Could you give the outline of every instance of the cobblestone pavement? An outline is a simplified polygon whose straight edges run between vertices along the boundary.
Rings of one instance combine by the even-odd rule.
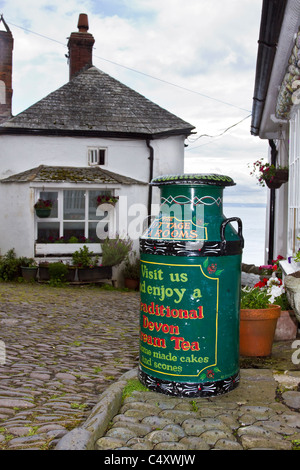
[[[54,288],[40,284],[28,284],[0,283],[0,340],[5,343],[6,363],[0,366],[0,449],[16,450],[21,449],[52,449],[63,435],[84,421],[97,402],[101,393],[116,379],[137,364],[138,350],[139,295],[134,292],[109,291],[95,287],[72,286],[63,288]]]
[[[287,374],[275,374],[270,370],[247,369],[241,371],[241,381],[239,387],[227,394],[211,398],[192,399],[172,397],[149,391],[135,391],[123,401],[118,413],[113,418],[111,424],[104,435],[95,441],[95,450],[137,450],[174,451],[225,450],[291,450],[300,448],[300,392],[296,390],[286,390],[287,385],[296,387],[300,380],[300,371],[294,371]],[[276,390],[279,385],[283,392],[280,400],[276,402]]]
[[[139,293],[105,290],[98,287],[78,287],[54,288],[40,284],[26,284],[0,283],[0,341],[5,343],[6,363],[0,366],[0,449],[5,450],[72,448],[91,448],[97,450],[142,450],[171,451],[225,449],[270,449],[289,450],[300,448],[300,365],[284,373],[284,368],[278,373],[271,367],[242,369],[240,386],[228,394],[207,399],[181,399],[151,392],[136,390],[122,401],[122,390],[126,383],[124,376],[136,377],[138,351]],[[293,352],[290,344],[283,349]],[[277,395],[278,387],[282,392]]]

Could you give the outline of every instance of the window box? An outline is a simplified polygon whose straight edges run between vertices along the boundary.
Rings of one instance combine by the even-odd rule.
[[[78,274],[78,280],[81,282],[96,282],[103,279],[110,279],[112,276],[112,267],[110,266],[98,266],[100,267],[86,268],[78,268],[77,272]]]
[[[68,255],[72,255],[76,251],[83,247],[84,243],[36,243],[35,248],[35,255],[38,256],[55,255],[59,256]],[[86,243],[86,246],[88,246],[89,250],[96,254],[101,254],[101,247],[100,243]]]

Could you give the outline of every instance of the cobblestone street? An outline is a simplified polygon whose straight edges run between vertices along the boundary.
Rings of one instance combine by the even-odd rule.
[[[0,366],[0,449],[52,449],[60,438],[67,432],[85,420],[93,406],[97,403],[100,394],[116,379],[128,370],[137,365],[138,349],[139,295],[134,292],[109,291],[98,287],[76,286],[61,288],[54,288],[40,284],[26,284],[0,283],[0,340],[5,343],[6,355],[6,363]]]

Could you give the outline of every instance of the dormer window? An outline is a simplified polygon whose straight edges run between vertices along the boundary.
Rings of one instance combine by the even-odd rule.
[[[107,149],[105,148],[100,148],[95,147],[91,148],[88,148],[88,164],[91,165],[105,165],[106,161],[106,155]]]

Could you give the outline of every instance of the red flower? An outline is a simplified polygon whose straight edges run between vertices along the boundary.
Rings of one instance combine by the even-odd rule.
[[[207,269],[210,274],[215,272],[217,268],[217,264],[211,264]]]

